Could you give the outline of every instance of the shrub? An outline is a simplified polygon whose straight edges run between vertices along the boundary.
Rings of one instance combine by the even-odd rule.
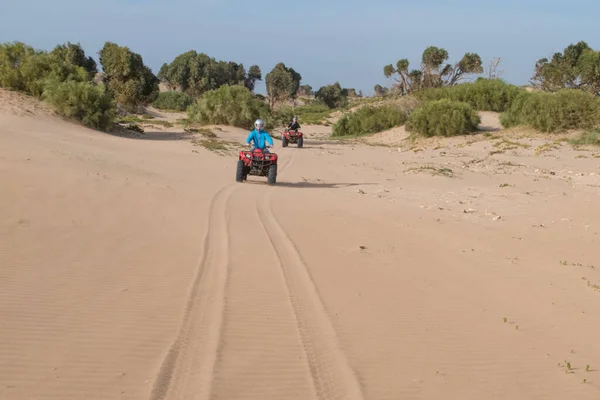
[[[44,99],[54,106],[60,114],[68,118],[73,118],[79,120],[89,127],[104,130],[111,126],[115,116],[115,110],[112,98],[106,91],[104,87],[90,82],[79,82],[72,80],[64,82],[59,82],[55,81],[47,85],[43,95]]]
[[[427,137],[436,136],[455,136],[464,134],[475,131],[480,122],[480,118],[470,105],[464,102],[457,102],[446,99],[442,99],[426,103],[422,106],[416,109],[408,118],[406,125],[407,131],[416,133]]]
[[[528,126],[543,132],[554,132],[572,129],[587,129],[592,128],[600,123],[600,100],[595,96],[576,89],[564,89],[555,93],[539,92],[523,92],[513,102],[509,110],[501,115],[501,123],[505,128],[521,125]]]
[[[347,114],[334,124],[333,129],[333,136],[356,136],[380,132],[403,124],[407,119],[407,114],[398,107],[391,105],[386,105],[378,107],[364,107],[353,113]]]
[[[155,108],[163,110],[167,110],[186,111],[189,106],[194,102],[193,98],[183,92],[171,91],[159,93],[158,97],[152,104]]]
[[[489,111],[502,112],[508,109],[513,100],[523,91],[517,86],[511,85],[497,79],[492,80],[481,78],[474,82],[465,83],[450,87],[432,88],[422,90],[415,93],[416,97],[424,101],[431,101],[445,99],[467,103],[477,110],[484,111]]]
[[[255,120],[259,118],[264,119],[267,127],[273,126],[273,121],[270,120],[271,114],[269,106],[254,97],[252,93],[246,88],[242,86],[232,86],[224,85],[217,89],[205,93],[196,103],[189,107],[188,111],[189,121],[193,123],[206,124],[221,124],[234,126],[242,128],[248,128],[252,127]]]

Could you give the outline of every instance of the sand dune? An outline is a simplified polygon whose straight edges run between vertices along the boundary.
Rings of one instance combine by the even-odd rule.
[[[62,121],[22,97],[0,105],[0,314],[0,399],[507,399],[596,399],[600,394],[600,313],[600,262],[597,257],[600,228],[598,152],[573,150],[563,142],[522,138],[518,132],[495,137],[493,114],[484,119],[491,134],[443,141],[406,142],[396,131],[373,136],[364,143],[341,143],[324,139],[323,127],[306,127],[305,149],[277,147],[281,162],[277,187],[270,187],[259,177],[238,185],[234,180],[235,144],[226,155],[191,143],[195,136],[177,134],[177,128],[131,137],[104,134]],[[244,141],[245,131],[223,127],[211,127],[222,141]],[[32,113],[17,112],[28,106]]]

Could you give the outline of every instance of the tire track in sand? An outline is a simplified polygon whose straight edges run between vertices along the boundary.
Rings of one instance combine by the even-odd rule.
[[[215,361],[220,340],[223,312],[224,290],[227,279],[227,269],[229,261],[229,238],[227,228],[228,202],[236,187],[234,183],[217,192],[210,203],[208,228],[204,240],[204,251],[191,288],[182,323],[177,337],[164,359],[154,384],[150,400],[174,399],[210,399]]]
[[[266,200],[258,199],[257,208],[261,223],[279,260],[279,266],[283,274],[289,298],[291,304],[312,379],[317,399],[326,399],[363,400],[364,396],[361,386],[352,369],[340,344],[334,328],[329,318],[316,286],[304,261],[288,235],[279,223],[274,215],[270,204],[272,189],[266,195]]]
[[[228,280],[230,246],[228,228],[228,206],[232,193],[239,188],[238,184],[232,184],[219,190],[212,199],[209,208],[209,220],[204,242],[204,249],[185,309],[182,323],[176,339],[165,356],[153,385],[150,400],[179,399],[211,399],[216,362],[219,350],[222,345],[222,332],[225,315],[225,292]],[[295,151],[280,167],[279,173],[294,163]]]

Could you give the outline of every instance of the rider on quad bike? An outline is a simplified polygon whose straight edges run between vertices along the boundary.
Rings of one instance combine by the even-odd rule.
[[[287,128],[288,130],[289,131],[294,130],[292,131],[298,132],[298,128],[299,130],[301,127],[299,123],[297,122],[297,118],[298,117],[294,116],[292,122],[289,123]]]
[[[253,142],[253,149],[258,149],[262,150],[266,153],[270,153],[268,152],[267,147],[273,147],[273,140],[271,136],[264,129],[264,121],[261,119],[257,119],[255,122],[255,129],[250,132],[246,140],[246,144],[250,147],[250,142]]]

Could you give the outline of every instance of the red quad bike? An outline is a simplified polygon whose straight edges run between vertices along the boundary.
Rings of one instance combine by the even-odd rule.
[[[248,175],[267,177],[267,182],[270,186],[276,183],[277,171],[277,166],[278,156],[274,153],[266,153],[260,149],[255,149],[251,150],[242,150],[239,154],[239,159],[237,163],[236,178],[236,182],[242,182],[246,180]]]
[[[302,132],[296,131],[290,131],[286,128],[283,133],[282,140],[282,147],[287,147],[289,143],[293,144],[297,144],[298,149],[303,147],[303,136]]]

